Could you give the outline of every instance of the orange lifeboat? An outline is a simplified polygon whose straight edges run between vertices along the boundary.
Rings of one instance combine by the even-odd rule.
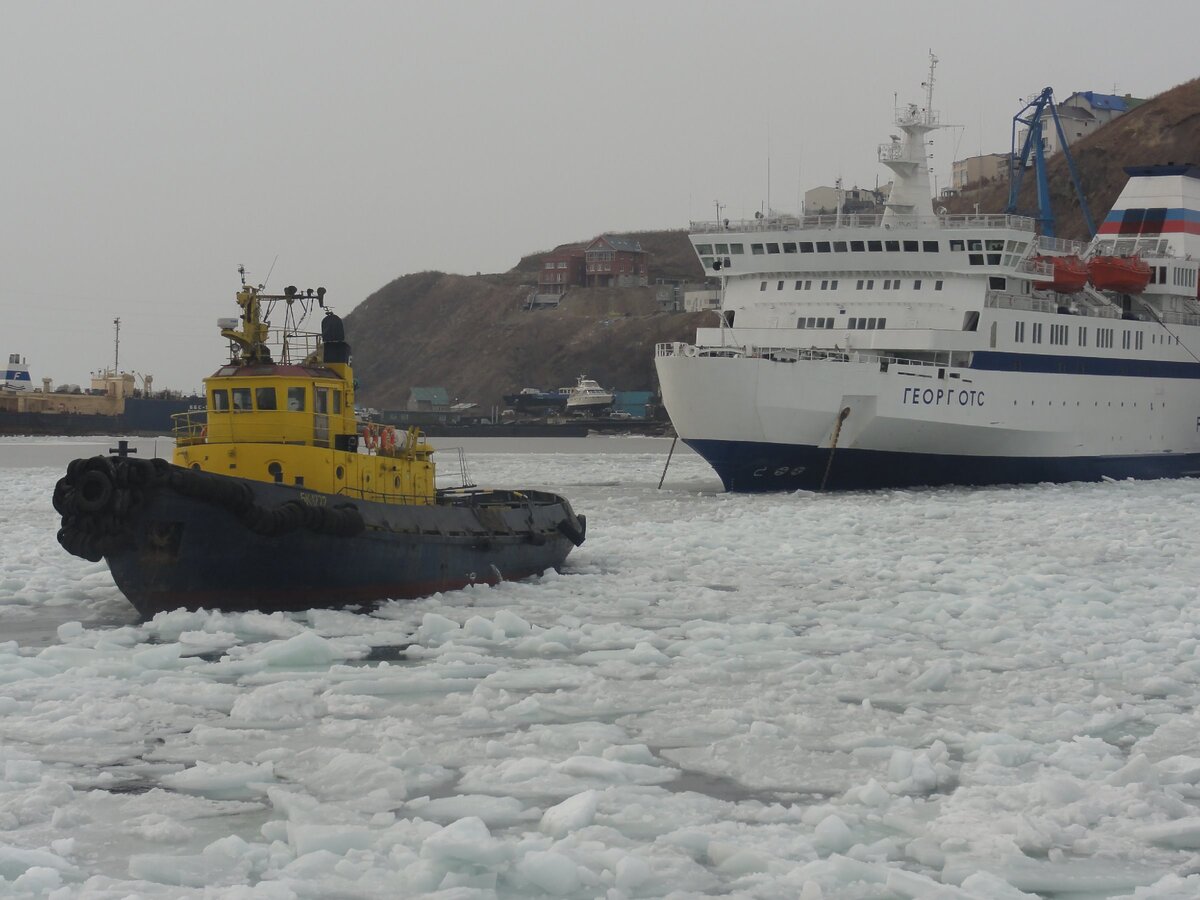
[[[1038,282],[1039,287],[1048,287],[1055,292],[1067,294],[1080,291],[1087,283],[1089,279],[1089,271],[1087,265],[1077,255],[1053,256],[1046,256],[1036,255],[1031,258],[1036,262],[1049,263],[1052,267],[1052,274],[1050,282]]]
[[[1097,290],[1134,294],[1142,292],[1149,282],[1151,274],[1150,266],[1136,255],[1127,257],[1119,256],[1094,256],[1087,261],[1087,268],[1092,284]]]

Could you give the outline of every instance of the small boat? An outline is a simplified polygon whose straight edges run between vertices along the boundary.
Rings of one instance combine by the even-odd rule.
[[[1088,267],[1079,256],[1072,254],[1058,256],[1033,255],[1031,261],[1048,264],[1053,268],[1050,283],[1038,282],[1038,287],[1046,287],[1058,293],[1070,294],[1082,290],[1089,280]]]
[[[174,460],[134,458],[123,443],[113,455],[73,460],[54,489],[53,502],[63,521],[57,539],[68,552],[92,561],[106,560],[119,589],[145,617],[180,607],[224,610],[300,610],[420,596],[473,584],[525,578],[562,565],[570,550],[584,541],[586,522],[563,497],[537,490],[480,490],[463,478],[457,487],[437,489],[433,449],[417,427],[401,431],[355,418],[354,377],[341,319],[326,307],[320,334],[300,331],[300,324],[324,302],[325,288],[271,295],[245,283],[236,294],[242,317],[218,320],[222,336],[230,341],[230,359],[205,381],[205,410],[176,415]],[[268,323],[277,306],[285,327],[273,330]]]
[[[602,411],[612,405],[614,398],[613,392],[602,388],[597,381],[585,377],[581,375],[575,387],[569,389],[566,402],[566,411],[577,414],[585,414]]]
[[[1088,259],[1087,266],[1091,283],[1097,290],[1131,294],[1141,293],[1149,283],[1151,272],[1150,266],[1138,256],[1095,255]]]
[[[566,405],[567,395],[557,391],[543,391],[537,388],[524,388],[519,393],[503,395],[503,400],[506,406],[517,412],[526,413],[543,413],[561,410]]]

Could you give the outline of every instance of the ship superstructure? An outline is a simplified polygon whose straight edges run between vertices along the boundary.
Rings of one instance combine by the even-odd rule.
[[[931,205],[926,137],[940,122],[932,106],[932,64],[924,107],[909,104],[896,111],[897,135],[879,148],[879,160],[894,172],[894,185],[882,215],[765,216],[748,222],[692,222],[692,243],[706,270],[720,278],[724,294],[717,324],[697,331],[695,344],[659,344],[656,360],[665,405],[680,437],[711,462],[728,490],[821,489],[938,484],[978,484],[1200,474],[1200,305],[1197,294],[1200,242],[1200,167],[1150,166],[1129,169],[1130,181],[1091,244],[1039,236],[1034,218],[1018,215],[948,215]],[[1076,280],[1085,271],[1094,283]]]

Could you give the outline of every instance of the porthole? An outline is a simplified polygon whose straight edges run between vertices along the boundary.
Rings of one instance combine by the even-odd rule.
[[[190,468],[195,471],[200,471],[201,467],[199,463],[192,462]]]
[[[401,480],[399,476],[398,475],[394,477],[394,487],[398,489],[399,489]]]
[[[340,480],[344,478],[344,467],[340,465],[336,467],[335,472],[336,478]]]

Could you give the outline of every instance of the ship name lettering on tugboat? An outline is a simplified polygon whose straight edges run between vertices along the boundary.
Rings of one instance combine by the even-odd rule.
[[[969,389],[905,387],[903,397],[903,403],[913,405],[944,406],[979,407],[984,405],[985,391]]]
[[[302,494],[299,499],[304,503],[312,506],[323,507],[327,505],[326,497],[321,495],[307,494]]]

